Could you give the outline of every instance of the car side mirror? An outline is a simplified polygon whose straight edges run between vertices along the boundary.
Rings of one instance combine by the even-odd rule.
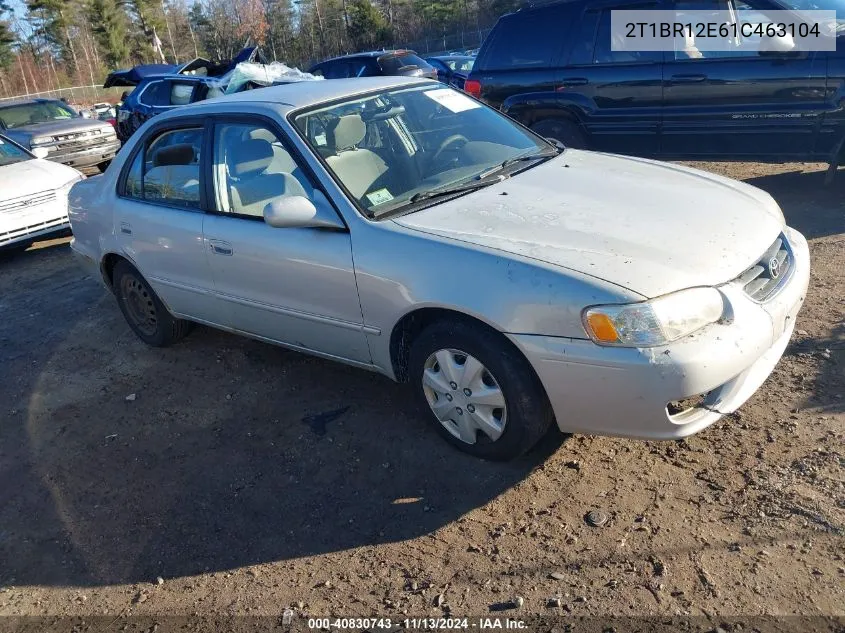
[[[32,149],[31,148],[31,152],[37,159],[45,159],[48,157],[49,153],[48,149],[44,147],[37,147]]]
[[[760,44],[759,54],[762,56],[773,56],[793,54],[796,50],[796,45],[794,40],[788,33],[783,36],[763,37]]]
[[[311,200],[303,196],[284,196],[276,199],[266,205],[263,212],[264,221],[270,226],[277,228],[319,228],[341,230],[345,230],[345,226],[340,220],[334,210],[330,208],[329,203],[315,205]],[[320,197],[324,197],[316,191],[314,192]]]

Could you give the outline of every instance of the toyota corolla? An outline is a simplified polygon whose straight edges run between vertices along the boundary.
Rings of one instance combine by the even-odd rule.
[[[129,325],[144,342],[159,347],[177,342],[198,322],[385,374],[412,387],[422,409],[445,439],[465,451],[487,459],[508,459],[527,451],[554,423],[563,431],[653,439],[677,439],[699,431],[742,404],[761,386],[786,348],[808,285],[810,264],[806,239],[785,224],[781,209],[767,193],[748,185],[681,166],[558,147],[463,93],[425,79],[387,77],[294,84],[244,93],[178,109],[144,124],[104,176],[75,184],[70,200],[74,249],[113,293]]]

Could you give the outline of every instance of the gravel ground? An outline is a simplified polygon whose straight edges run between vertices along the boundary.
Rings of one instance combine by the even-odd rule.
[[[379,376],[201,327],[183,343],[165,350],[147,348],[130,333],[112,297],[77,267],[63,238],[0,259],[0,615],[103,616],[118,631],[125,616],[276,616],[289,606],[297,615],[466,616],[703,616],[709,624],[734,616],[845,615],[845,370],[845,174],[832,187],[823,187],[823,165],[710,164],[698,165],[763,187],[780,202],[789,222],[810,239],[814,267],[809,294],[790,347],[768,382],[741,410],[691,439],[663,443],[553,434],[527,457],[506,465],[480,462],[450,449],[420,419],[407,413],[408,390]],[[607,513],[607,524],[591,528],[583,518],[593,508]],[[26,621],[0,617],[0,626],[19,626]]]

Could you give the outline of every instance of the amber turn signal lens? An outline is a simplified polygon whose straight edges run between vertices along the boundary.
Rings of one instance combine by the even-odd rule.
[[[618,334],[611,320],[607,315],[600,313],[593,313],[588,315],[587,321],[596,339],[602,342],[609,343],[617,342],[619,338]]]

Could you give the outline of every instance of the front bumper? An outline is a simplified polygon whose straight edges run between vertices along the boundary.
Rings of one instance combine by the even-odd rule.
[[[735,411],[758,389],[773,370],[788,344],[809,283],[810,261],[807,242],[799,232],[786,228],[785,233],[793,252],[794,264],[791,276],[774,297],[762,304],[752,301],[734,281],[719,287],[730,307],[731,317],[724,323],[713,324],[685,338],[662,347],[637,349],[599,346],[587,340],[525,335],[508,335],[530,361],[544,386],[562,431],[647,439],[677,439],[699,432],[726,414]],[[695,406],[670,415],[667,404],[706,394]]]
[[[83,147],[78,149],[68,150],[61,150],[51,151],[47,158],[52,161],[61,163],[76,168],[82,168],[94,166],[113,159],[120,147],[120,143],[117,139],[112,142],[101,144],[90,147]]]
[[[0,227],[0,248],[11,246],[23,242],[28,242],[33,239],[61,231],[70,230],[70,224],[67,215],[62,216],[32,219],[13,227],[6,228]]]

